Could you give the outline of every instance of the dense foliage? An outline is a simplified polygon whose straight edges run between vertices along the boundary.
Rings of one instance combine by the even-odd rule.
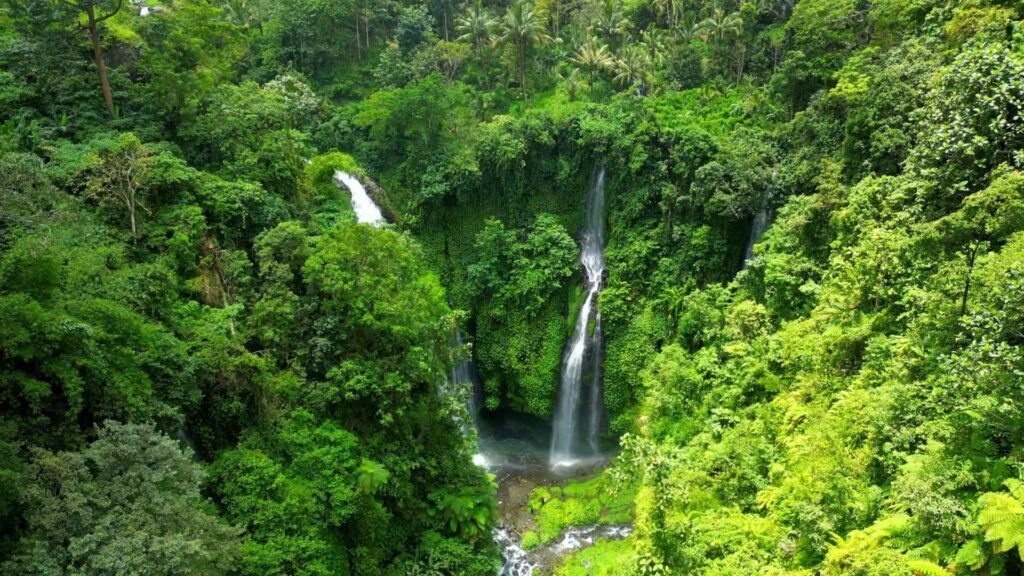
[[[623,452],[602,486],[618,517],[635,511],[633,538],[584,551],[563,567],[566,574],[848,575],[1020,574],[1024,527],[1024,352],[1024,42],[1024,5],[1014,0],[604,0],[329,2],[318,0],[12,0],[0,7],[0,568],[16,574],[493,574],[493,480],[469,462],[473,448],[456,423],[463,407],[443,389],[452,360],[452,331],[465,332],[486,394],[486,407],[551,416],[563,346],[580,307],[575,243],[587,179],[597,164],[608,171],[608,272],[600,302],[605,340],[604,393],[609,437],[621,438]],[[537,505],[540,543],[569,525],[607,516],[569,489]],[[331,182],[335,169],[361,176],[393,224],[380,228],[355,224],[347,193]]]

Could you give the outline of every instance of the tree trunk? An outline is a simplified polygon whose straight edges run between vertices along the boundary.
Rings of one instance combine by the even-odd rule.
[[[738,48],[738,61],[737,80],[736,82],[738,86],[742,80],[744,70],[745,66],[745,55],[746,51],[745,46],[741,41]]]
[[[85,9],[88,20],[88,30],[93,49],[94,58],[96,63],[104,99],[109,113],[114,114],[114,106],[111,89],[109,84],[98,31],[94,8],[92,4],[87,4]]]
[[[555,0],[554,9],[554,26],[555,38],[560,38],[560,12],[559,8],[560,0]]]
[[[521,88],[524,101],[528,100],[528,95],[526,83],[526,72],[525,68],[526,64],[526,47],[521,45],[519,52],[518,63]]]
[[[973,272],[977,256],[981,249],[980,243],[970,246],[966,255],[967,259],[967,276],[962,294],[960,310],[960,316],[963,317],[967,315],[968,311],[968,302],[971,288]]]
[[[127,203],[130,219],[131,230],[132,234],[132,240],[133,246],[137,241],[137,227],[135,211],[135,205],[133,201],[129,200]]]
[[[443,5],[443,28],[445,40],[446,42],[450,41],[449,37],[448,26],[448,14],[447,10],[448,6],[447,2],[443,2],[442,7]]]

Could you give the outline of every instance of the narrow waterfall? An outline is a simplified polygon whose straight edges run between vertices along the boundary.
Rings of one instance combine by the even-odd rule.
[[[573,334],[566,347],[560,379],[559,397],[554,416],[550,461],[551,468],[571,466],[578,461],[585,447],[589,455],[597,455],[597,441],[603,410],[601,394],[601,319],[598,307],[598,300],[605,268],[603,252],[605,244],[605,168],[597,165],[592,176],[585,204],[585,221],[581,239],[581,252],[580,261],[585,270],[584,289],[584,300],[577,319]]]
[[[772,215],[771,210],[766,207],[762,207],[754,217],[752,222],[750,236],[745,249],[743,264],[745,270],[754,256],[753,249],[755,244],[759,242],[770,223]]]
[[[465,404],[470,420],[462,425],[478,429],[478,422],[481,391],[476,375],[471,355],[468,351],[460,329],[456,328],[452,336],[452,347],[456,353],[456,357],[452,367],[449,380],[453,389],[453,393],[465,398]]]
[[[350,191],[351,203],[352,207],[355,212],[358,223],[364,223],[378,226],[384,223],[384,218],[379,208],[369,195],[361,182],[354,176],[340,170],[336,170],[334,175],[335,185],[344,186]]]

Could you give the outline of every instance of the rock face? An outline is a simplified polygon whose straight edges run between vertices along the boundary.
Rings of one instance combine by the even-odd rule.
[[[397,222],[395,214],[390,208],[390,202],[384,189],[378,184],[367,176],[357,176],[358,180],[362,183],[367,193],[378,207],[387,221],[393,223]]]
[[[520,536],[528,531],[537,531],[537,526],[533,519],[528,507],[530,492],[540,484],[536,479],[526,475],[506,477],[499,485],[498,497],[499,501],[499,512],[502,526]]]

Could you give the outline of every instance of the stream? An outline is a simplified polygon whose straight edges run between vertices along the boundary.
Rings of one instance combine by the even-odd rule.
[[[499,524],[493,537],[502,550],[503,566],[497,576],[536,576],[552,574],[565,556],[590,546],[600,540],[617,540],[629,537],[631,530],[630,526],[601,524],[569,528],[554,540],[527,551],[523,550],[521,543],[522,533],[537,529],[529,509],[530,491],[539,486],[552,486],[580,476],[596,473],[607,464],[612,452],[577,458],[570,467],[550,465],[551,422],[530,416],[507,411],[499,411],[479,420],[479,463],[495,475],[498,486],[498,502]]]

